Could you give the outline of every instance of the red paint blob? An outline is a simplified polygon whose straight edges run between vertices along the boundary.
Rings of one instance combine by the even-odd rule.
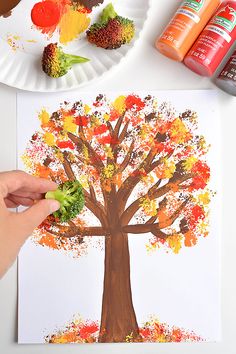
[[[60,10],[56,3],[52,1],[44,1],[42,2],[36,3],[32,9],[31,13],[31,17],[32,21],[36,26],[45,28],[57,25],[60,19]]]
[[[125,102],[126,104],[127,109],[131,109],[135,107],[133,106],[136,106],[136,108],[138,111],[142,110],[145,106],[144,102],[138,97],[134,95],[128,95],[126,98]]]

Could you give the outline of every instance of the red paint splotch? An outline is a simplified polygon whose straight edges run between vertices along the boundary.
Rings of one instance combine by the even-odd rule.
[[[164,323],[161,323],[157,320],[152,319],[144,324],[144,326],[139,328],[140,335],[139,342],[146,342],[167,343],[174,342],[178,343],[183,342],[200,342],[204,340],[200,337],[193,332],[185,330],[181,328],[175,327],[171,327]],[[98,342],[99,332],[100,326],[98,321],[92,321],[88,320],[84,322],[80,319],[72,322],[68,325],[64,329],[46,337],[45,339],[47,343],[91,343]],[[129,342],[133,342],[132,337],[132,333],[130,333],[124,341]]]
[[[99,331],[99,323],[94,321],[88,321],[84,322],[81,320],[76,320],[72,322],[62,331],[60,331],[52,335],[47,336],[44,340],[48,343],[60,344],[69,343],[92,343],[97,342],[98,335]]]
[[[47,1],[42,1],[35,4],[32,9],[31,13],[31,17],[32,21],[36,26],[41,27],[49,27],[54,26],[58,24],[61,16],[61,12],[59,7],[57,3],[55,1],[45,0]]]
[[[140,334],[144,342],[149,342],[168,343],[173,342],[177,343],[184,342],[200,342],[204,340],[192,331],[188,331],[182,328],[179,328],[174,326],[172,327],[164,323],[160,323],[157,319],[152,319],[145,324],[140,330]]]
[[[127,109],[131,109],[134,108],[138,111],[142,110],[145,106],[145,104],[141,98],[135,95],[128,95],[126,98],[125,102],[126,106]]]

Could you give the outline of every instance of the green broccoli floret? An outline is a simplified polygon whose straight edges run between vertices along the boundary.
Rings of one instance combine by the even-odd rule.
[[[89,42],[105,49],[116,49],[120,47],[124,44],[129,43],[133,39],[135,32],[135,27],[133,21],[127,18],[122,17],[117,14],[111,2],[104,9],[100,17],[99,21],[91,26],[87,32],[87,37]]]
[[[42,68],[45,73],[49,76],[55,78],[57,78],[62,76],[66,74],[71,68],[73,64],[79,63],[83,63],[89,61],[89,59],[87,58],[82,57],[74,55],[67,54],[63,52],[62,48],[57,46],[57,43],[51,43],[45,47],[43,52],[42,63]]]
[[[47,192],[45,196],[46,199],[53,199],[57,200],[60,204],[60,209],[53,213],[54,217],[59,219],[61,223],[62,222],[67,222],[76,217],[80,213],[83,208],[85,203],[84,198],[83,189],[80,183],[77,180],[73,181],[67,181],[59,186],[57,190]]]

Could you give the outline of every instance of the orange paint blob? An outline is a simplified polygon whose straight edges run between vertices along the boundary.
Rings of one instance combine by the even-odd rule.
[[[56,243],[55,239],[52,235],[48,234],[47,235],[42,237],[39,241],[38,243],[43,246],[47,246],[51,248],[52,249],[58,249],[58,247]]]
[[[46,27],[50,27],[58,24],[60,19],[60,10],[56,3],[52,1],[48,0],[49,1],[43,1],[35,4],[31,12],[31,17],[32,21],[36,26],[46,28]]]

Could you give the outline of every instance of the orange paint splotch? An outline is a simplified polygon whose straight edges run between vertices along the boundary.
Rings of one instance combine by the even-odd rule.
[[[38,242],[40,245],[50,247],[48,248],[55,249],[59,249],[59,248],[55,240],[55,237],[49,234],[43,236],[42,237]]]

